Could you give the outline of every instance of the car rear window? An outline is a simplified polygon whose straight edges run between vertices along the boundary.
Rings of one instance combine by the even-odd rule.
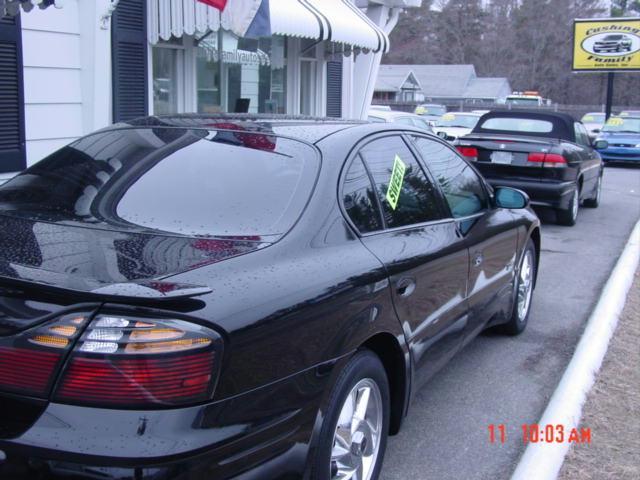
[[[62,220],[87,224],[103,223],[128,229],[153,230],[193,236],[266,236],[282,234],[289,230],[301,213],[310,195],[317,176],[319,161],[313,148],[301,142],[260,133],[167,128],[137,128],[107,131],[83,138],[56,152],[0,187],[0,209],[1,213],[37,219]]]
[[[486,130],[492,130],[516,132],[531,133],[550,133],[553,129],[553,123],[549,121],[537,119],[526,118],[506,117],[503,118],[497,117],[486,119],[479,127]]]

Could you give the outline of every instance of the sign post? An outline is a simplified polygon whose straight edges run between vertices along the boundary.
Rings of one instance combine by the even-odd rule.
[[[615,72],[625,72],[640,71],[640,18],[611,18],[609,19],[578,19],[574,20],[573,51],[573,71],[580,72],[608,72],[605,115],[607,120],[611,115]]]

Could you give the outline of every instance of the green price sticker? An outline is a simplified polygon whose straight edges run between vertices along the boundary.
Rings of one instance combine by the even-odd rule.
[[[397,206],[403,182],[406,169],[406,165],[397,154],[394,160],[393,168],[386,195],[386,200],[394,211]]]

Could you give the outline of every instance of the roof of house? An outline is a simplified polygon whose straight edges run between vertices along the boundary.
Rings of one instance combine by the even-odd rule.
[[[489,77],[485,78],[473,78],[467,87],[464,94],[464,98],[498,98],[511,92],[511,88],[508,79],[503,77]]]
[[[376,86],[376,91],[398,91],[381,89],[386,85],[394,84],[396,79],[413,73],[418,81],[426,98],[498,98],[502,93],[504,87],[510,92],[508,79],[502,77],[490,78],[478,78],[474,66],[470,64],[448,65],[406,65],[390,64],[381,65]]]
[[[411,69],[402,69],[386,68],[388,65],[380,65],[379,73],[376,80],[375,91],[384,92],[399,92],[405,83],[411,76],[420,85],[419,81]]]

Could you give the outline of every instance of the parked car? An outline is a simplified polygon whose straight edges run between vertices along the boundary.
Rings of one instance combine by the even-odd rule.
[[[605,122],[605,113],[599,112],[591,112],[584,115],[581,119],[581,121],[587,130],[588,133],[591,138],[596,138],[599,134]]]
[[[386,105],[371,105],[370,108],[372,110],[377,110],[390,111],[392,110],[390,106]]]
[[[0,187],[0,449],[3,453],[0,477],[15,480],[53,477],[81,479],[166,478],[221,479],[229,477],[339,479],[357,471],[360,479],[378,478],[388,434],[397,432],[419,386],[483,329],[496,326],[508,334],[522,333],[527,323],[540,253],[540,225],[524,193],[508,188],[493,188],[447,143],[417,128],[393,124],[298,120],[284,117],[242,115],[218,117],[185,115],[132,121],[81,138],[39,162]]]
[[[637,117],[623,116],[617,117],[611,117],[605,125],[600,133],[599,139],[602,143],[598,151],[604,162],[627,162],[640,164],[640,115]]]
[[[555,208],[558,222],[565,225],[575,225],[579,207],[581,203],[588,207],[597,207],[600,201],[603,170],[603,164],[599,154],[594,150],[584,125],[566,114],[529,111],[495,112],[484,115],[469,135],[460,138],[456,143],[458,149],[464,156],[473,161],[476,167],[492,185],[505,185],[524,190],[530,197],[533,205]]]
[[[424,103],[417,106],[415,109],[414,113],[423,117],[433,126],[438,119],[447,112],[445,105]]]
[[[482,115],[477,113],[467,112],[448,112],[437,121],[434,127],[434,131],[437,135],[446,140],[451,142],[459,137],[470,133]]]
[[[623,112],[622,110],[618,116],[623,117],[636,117],[640,118],[640,110],[624,110]]]
[[[390,122],[417,127],[433,134],[433,130],[429,122],[420,116],[406,112],[381,110],[371,109],[368,114],[368,121],[378,123]]]
[[[632,47],[632,38],[623,34],[611,34],[605,36],[602,40],[596,41],[593,46],[594,53],[600,53],[621,52],[625,51],[630,52]]]

